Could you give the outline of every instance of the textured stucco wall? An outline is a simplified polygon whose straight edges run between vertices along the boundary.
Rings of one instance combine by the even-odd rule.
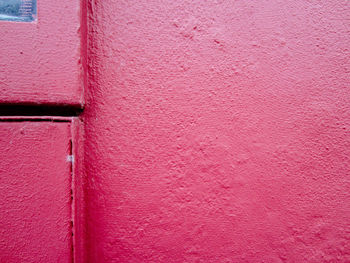
[[[90,15],[89,44],[90,48],[88,104],[84,116],[86,134],[85,157],[86,174],[88,178],[88,251],[90,262],[350,262],[350,131],[349,54],[350,2],[341,0],[325,1],[278,0],[266,1],[221,0],[213,1],[163,1],[149,0],[133,1],[91,0],[89,8]]]

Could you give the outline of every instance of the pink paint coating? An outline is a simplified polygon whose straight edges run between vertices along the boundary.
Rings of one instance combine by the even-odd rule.
[[[82,105],[82,87],[86,82],[83,71],[89,69],[88,103],[83,116],[85,136],[77,119],[56,118],[54,123],[44,121],[46,117],[0,123],[1,193],[0,262],[112,262],[350,262],[350,177],[349,40],[349,19],[350,5],[345,1],[198,1],[89,1],[89,32],[84,25],[86,2],[39,2],[39,22],[29,24],[1,22],[2,48],[0,55],[0,102],[5,103],[70,105],[78,107]],[[72,152],[79,157],[72,168],[66,161],[70,138],[73,142]],[[74,191],[75,199],[70,202],[70,190]],[[89,59],[84,51],[89,47]],[[66,223],[74,220],[73,227]],[[75,174],[70,182],[70,173]]]
[[[29,23],[0,21],[0,103],[13,104],[27,104],[70,105],[80,108],[83,104],[84,71],[85,57],[85,26],[84,22],[85,12],[85,1],[71,0],[64,0],[60,1],[50,0],[41,1],[37,0],[38,21]]]
[[[89,262],[350,262],[350,164],[349,21],[350,5],[348,1],[276,1],[231,1],[227,0],[207,1],[158,1],[154,0],[128,1],[90,1],[89,42],[89,86],[86,110],[83,115],[85,126],[85,171],[88,179],[87,196],[87,250]]]
[[[0,262],[8,263],[27,262],[72,262],[73,255],[72,234],[71,171],[71,165],[67,158],[70,154],[71,126],[70,122],[34,121],[21,121],[17,119],[9,120],[0,121],[0,212]]]

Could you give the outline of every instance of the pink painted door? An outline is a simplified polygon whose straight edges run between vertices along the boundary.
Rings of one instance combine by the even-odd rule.
[[[73,254],[72,247],[72,227],[71,168],[71,123],[67,121],[59,121],[11,119],[0,122],[0,246],[0,262],[6,263],[19,262],[72,262]]]

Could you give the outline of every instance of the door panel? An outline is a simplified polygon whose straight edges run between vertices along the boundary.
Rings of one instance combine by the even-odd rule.
[[[71,163],[69,158],[71,150],[71,122],[33,121],[23,121],[19,120],[0,121],[0,226],[0,262],[72,262],[71,185]]]

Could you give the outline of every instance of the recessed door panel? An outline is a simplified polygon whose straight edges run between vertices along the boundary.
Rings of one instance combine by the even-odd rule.
[[[69,158],[71,149],[71,122],[35,121],[23,121],[19,120],[5,121],[0,122],[0,249],[0,262],[72,262],[72,229],[71,216],[72,212],[71,183],[71,158]]]

